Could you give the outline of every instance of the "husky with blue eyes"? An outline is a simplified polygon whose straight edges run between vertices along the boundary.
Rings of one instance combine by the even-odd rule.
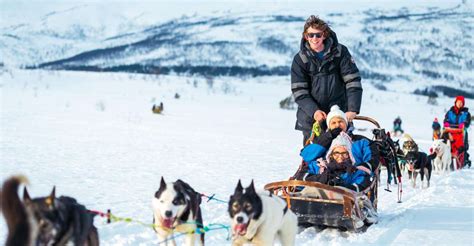
[[[176,182],[170,183],[166,183],[162,176],[159,189],[155,194],[152,203],[154,216],[153,219],[154,228],[160,241],[161,245],[175,245],[175,240],[172,238],[174,230],[178,233],[187,233],[185,237],[185,245],[194,245],[198,238],[196,231],[203,229],[203,224],[200,206],[201,200],[201,195],[194,190],[190,185],[178,179]],[[199,244],[204,246],[204,233],[201,233],[199,240]]]
[[[257,245],[274,245],[274,241],[278,236],[283,246],[287,246],[294,245],[297,231],[297,218],[294,212],[288,209],[286,202],[278,196],[275,196],[268,192],[259,194],[256,193],[253,181],[244,191],[240,179],[233,194],[230,198],[228,209],[229,214],[232,220],[231,224],[233,235],[233,245],[244,245],[248,244]]]

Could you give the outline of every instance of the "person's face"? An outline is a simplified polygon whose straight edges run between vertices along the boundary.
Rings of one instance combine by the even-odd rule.
[[[324,49],[324,41],[326,38],[321,30],[310,27],[306,30],[305,37],[305,39],[309,42],[311,49],[312,49],[319,52]]]
[[[347,128],[347,124],[346,123],[342,118],[338,117],[333,117],[329,123],[329,129],[331,130],[337,128],[341,128],[342,130],[342,131],[346,132]]]
[[[350,158],[349,155],[349,153],[345,147],[341,146],[338,146],[334,148],[332,154],[331,152],[331,156],[337,163],[341,163]]]
[[[459,107],[459,109],[463,107],[463,102],[461,100],[457,100],[455,104],[458,109]]]

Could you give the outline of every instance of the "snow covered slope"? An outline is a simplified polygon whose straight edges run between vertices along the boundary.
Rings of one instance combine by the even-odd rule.
[[[190,11],[178,10],[176,5],[170,3],[140,4],[99,4],[51,5],[49,12],[34,18],[8,20],[1,26],[0,47],[4,66],[28,66],[64,70],[109,71],[121,71],[160,74],[194,74],[210,76],[223,75],[240,76],[287,75],[294,54],[298,51],[303,23],[309,14],[318,14],[329,22],[338,35],[340,42],[348,46],[360,68],[363,78],[379,86],[397,91],[412,92],[416,89],[426,89],[442,92],[451,96],[459,92],[474,98],[473,76],[470,72],[474,67],[470,54],[474,53],[472,37],[474,18],[472,2],[460,3],[449,2],[425,4],[403,2],[396,6],[389,3],[373,3],[351,8],[342,2],[315,2],[315,9],[305,7],[307,3],[291,4],[280,1],[272,7],[270,3],[251,6],[231,0],[227,6],[206,2],[196,6],[189,6]],[[230,12],[231,5],[242,5]],[[176,11],[172,18],[170,13],[164,14],[168,8],[171,12]]]
[[[24,173],[30,180],[30,195],[45,196],[55,184],[57,194],[73,196],[90,208],[104,211],[110,207],[116,216],[132,218],[147,223],[152,221],[151,200],[162,175],[167,180],[183,179],[201,192],[226,201],[240,178],[246,185],[253,179],[260,188],[268,182],[287,179],[296,169],[300,161],[301,133],[294,130],[295,111],[279,110],[278,101],[290,91],[288,77],[263,77],[244,80],[230,77],[217,77],[212,84],[198,77],[139,75],[116,73],[65,72],[32,70],[8,70],[1,73],[0,158],[0,181],[16,173]],[[297,235],[297,245],[329,244],[334,245],[385,245],[390,244],[469,245],[473,243],[474,221],[472,216],[474,209],[474,170],[462,170],[445,176],[433,175],[431,188],[425,190],[408,187],[408,180],[404,178],[404,203],[396,203],[396,194],[380,190],[379,205],[380,223],[371,227],[363,234],[348,234],[332,230],[316,231],[310,228]],[[451,98],[438,98],[439,106],[426,105],[426,97],[400,93],[379,91],[366,83],[361,114],[373,117],[385,128],[390,129],[392,121],[398,114],[402,117],[404,130],[418,141],[422,150],[428,151],[431,134],[431,122],[434,117],[443,117],[445,110],[453,103]],[[105,224],[101,218],[96,217],[102,245],[156,245],[158,240],[151,229],[136,223],[119,223]],[[215,201],[203,204],[204,223],[229,224],[226,205]],[[229,245],[226,231],[210,231],[205,238],[209,245]],[[164,115],[151,114],[151,105],[164,101]],[[0,220],[0,242],[4,242],[6,229],[3,220]],[[180,93],[180,99],[174,99],[175,93]],[[468,99],[465,104],[472,105],[474,101]]]

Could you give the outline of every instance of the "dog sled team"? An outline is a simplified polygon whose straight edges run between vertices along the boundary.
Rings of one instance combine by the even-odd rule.
[[[467,130],[471,122],[471,116],[466,107],[464,107],[465,101],[464,96],[456,96],[454,104],[446,114],[443,123],[443,130],[437,118],[435,118],[432,124],[433,136],[433,141],[428,154],[420,151],[415,141],[407,134],[402,136],[403,146],[399,151],[400,163],[401,169],[406,170],[412,182],[413,186],[416,186],[416,177],[419,173],[423,183],[425,176],[427,182],[426,186],[429,187],[429,183],[431,176],[433,170],[442,174],[449,171],[471,166],[471,162],[467,151],[469,148]]]
[[[336,105],[332,106],[330,112],[325,117],[324,125],[315,120],[310,134],[305,134],[305,145],[300,154],[303,160],[295,175],[288,181],[275,182],[267,185],[267,189],[289,200],[293,210],[298,214],[299,225],[320,226],[329,226],[347,230],[360,231],[378,221],[377,208],[377,181],[382,166],[386,167],[388,174],[387,184],[391,183],[390,176],[395,174],[399,184],[399,203],[401,199],[401,174],[405,170],[413,187],[417,186],[417,177],[420,176],[422,189],[429,187],[433,170],[439,173],[444,173],[452,169],[458,169],[466,166],[470,167],[467,151],[468,147],[467,134],[465,129],[469,127],[471,117],[464,105],[464,97],[457,96],[454,105],[446,114],[443,125],[444,130],[440,137],[433,140],[429,154],[421,151],[415,141],[407,133],[402,136],[403,146],[399,147],[399,141],[394,142],[381,128],[373,129],[374,136],[373,140],[352,133],[352,127],[345,113]],[[397,117],[394,128],[401,133],[401,118]],[[333,203],[339,203],[344,206],[334,206]],[[364,117],[355,116],[356,120]]]
[[[24,245],[86,245],[90,246],[99,245],[99,235],[96,228],[93,224],[95,213],[79,203],[73,198],[65,196],[56,197],[54,188],[48,196],[31,199],[25,186],[23,193],[23,199],[19,199],[18,192],[19,187],[27,182],[25,176],[14,176],[4,182],[0,193],[2,214],[4,215],[8,230],[7,238],[5,245],[9,246]],[[272,245],[275,239],[279,238],[283,245],[294,245],[297,231],[297,218],[294,212],[288,208],[287,203],[282,199],[267,192],[257,193],[253,182],[244,189],[239,179],[234,192],[230,197],[228,204],[228,210],[233,236],[232,245],[242,245],[246,244],[261,245]],[[204,245],[205,231],[200,207],[201,201],[201,194],[197,192],[187,183],[179,179],[174,182],[165,182],[162,176],[159,188],[154,195],[152,201],[153,226],[161,245],[176,245],[172,234],[177,231],[186,233],[184,240],[184,245]]]

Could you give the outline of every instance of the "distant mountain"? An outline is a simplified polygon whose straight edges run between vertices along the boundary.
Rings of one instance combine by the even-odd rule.
[[[8,66],[65,70],[106,71],[118,71],[160,74],[193,74],[209,76],[229,75],[236,76],[288,75],[293,55],[298,51],[305,16],[256,14],[220,14],[213,16],[196,16],[171,20],[158,25],[144,27],[125,21],[115,25],[114,33],[107,29],[107,25],[93,25],[79,21],[70,21],[74,16],[83,15],[86,10],[79,7],[68,10],[65,14],[53,12],[44,18],[43,23],[25,24],[3,28],[0,40],[1,62]],[[329,15],[332,26],[338,35],[340,42],[347,46],[355,58],[365,81],[369,81],[379,88],[412,92],[417,88],[422,88],[442,92],[444,87],[469,96],[474,95],[474,63],[472,57],[474,50],[473,31],[474,13],[468,5],[461,5],[448,9],[431,8],[425,9],[414,9],[402,8],[394,10],[369,9],[365,11],[346,14],[334,13]],[[54,22],[55,28],[50,27]]]

